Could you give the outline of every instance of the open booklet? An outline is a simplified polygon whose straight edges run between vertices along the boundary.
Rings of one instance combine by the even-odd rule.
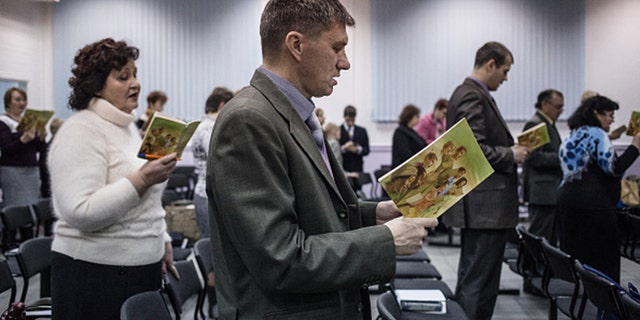
[[[638,111],[632,111],[632,112],[627,129],[626,134],[630,136],[635,136],[640,129],[640,112]]]
[[[28,108],[25,112],[20,121],[16,129],[17,131],[24,132],[28,131],[34,128],[38,136],[44,136],[47,134],[46,129],[46,125],[51,118],[53,116],[54,112],[50,110],[37,110]]]
[[[434,141],[409,159],[380,178],[379,182],[400,210],[405,217],[438,217],[493,173],[493,169],[486,159],[476,140],[466,120],[462,119]]]
[[[518,144],[519,145],[527,147],[532,150],[544,145],[550,142],[550,139],[548,129],[545,123],[543,122],[537,125],[526,130],[517,136]]]
[[[200,122],[199,120],[192,121],[187,123],[183,121],[155,112],[149,121],[149,125],[143,139],[142,144],[138,153],[138,157],[148,159],[157,159],[173,152],[177,152],[178,161],[179,160],[185,147],[195,131]]]

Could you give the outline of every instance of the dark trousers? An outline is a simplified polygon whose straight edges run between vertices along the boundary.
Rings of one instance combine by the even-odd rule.
[[[500,277],[505,246],[509,233],[513,229],[476,229],[462,228],[461,233],[461,250],[458,271],[458,277],[455,296],[470,319],[479,320],[491,319],[499,291]]]
[[[161,286],[161,262],[154,263],[149,265],[128,267],[97,264],[74,259],[68,256],[53,251],[52,256],[51,285],[52,303],[52,318],[60,320],[84,320],[88,319],[97,320],[103,319],[107,320],[120,319],[120,307],[127,298],[135,294],[146,291],[158,290]]]
[[[553,245],[557,245],[558,241],[558,233],[557,210],[555,205],[534,205],[530,204],[528,208],[530,220],[530,224],[528,231],[533,234],[544,237]]]

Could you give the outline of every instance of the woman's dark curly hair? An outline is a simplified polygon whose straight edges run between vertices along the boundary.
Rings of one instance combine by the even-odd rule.
[[[73,110],[81,110],[87,108],[89,101],[94,97],[96,93],[103,89],[107,78],[112,70],[120,70],[127,64],[130,59],[135,60],[139,57],[139,50],[134,47],[128,46],[125,41],[116,41],[111,38],[107,38],[90,44],[79,50],[74,59],[74,66],[71,71],[73,75],[68,82],[72,89],[69,99],[69,108]]]
[[[592,126],[601,127],[600,123],[595,114],[596,113],[603,114],[607,111],[614,111],[619,109],[619,104],[604,96],[594,96],[584,101],[568,119],[568,125],[571,130],[583,126]]]

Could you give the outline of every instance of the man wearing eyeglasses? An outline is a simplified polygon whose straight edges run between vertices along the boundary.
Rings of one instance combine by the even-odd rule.
[[[530,221],[529,232],[544,237],[552,244],[556,244],[558,238],[556,216],[556,192],[562,178],[562,174],[558,154],[561,139],[555,125],[559,115],[563,112],[564,104],[563,93],[553,89],[546,89],[539,94],[535,106],[536,112],[530,120],[524,126],[523,131],[533,127],[541,123],[545,123],[549,132],[550,142],[532,151],[524,163],[524,199],[528,204],[528,210]],[[527,290],[527,284],[525,284],[525,290]]]

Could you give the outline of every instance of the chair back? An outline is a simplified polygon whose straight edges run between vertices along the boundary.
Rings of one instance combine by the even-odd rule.
[[[49,273],[51,264],[51,255],[52,237],[41,237],[30,239],[22,243],[19,247],[17,258],[19,267],[24,281],[20,301],[25,301],[29,285],[29,280],[32,276],[46,272]],[[49,284],[41,279],[40,283],[41,287],[50,285]],[[44,292],[50,292],[47,288]]]
[[[120,310],[120,320],[172,320],[171,315],[164,300],[160,291],[148,291],[146,292],[139,293],[128,298],[123,304]]]
[[[16,290],[16,284],[11,271],[7,260],[4,256],[0,256],[0,294],[10,290],[10,297],[8,301],[8,308],[15,300],[17,288]]]
[[[541,245],[543,254],[554,278],[558,278],[573,283],[578,283],[577,275],[574,268],[573,258],[568,254],[553,246],[545,239],[543,237]]]
[[[392,291],[388,291],[381,294],[376,301],[376,305],[379,314],[382,320],[398,320],[402,319],[402,314],[400,308]]]
[[[201,277],[197,268],[194,260],[175,261],[174,264],[180,277],[179,281],[171,272],[167,272],[165,276],[165,288],[171,304],[178,320],[183,312],[182,307],[189,298],[195,295],[204,294],[204,281]]]
[[[517,230],[521,237],[523,254],[519,262],[521,271],[523,275],[536,276],[540,276],[544,275],[546,266],[542,250],[542,237],[532,234],[520,226]]]
[[[5,250],[13,249],[16,245],[15,240],[8,236],[10,232],[16,232],[17,230],[21,230],[22,241],[27,239],[33,237],[33,229],[35,226],[35,221],[29,205],[11,205],[3,208],[0,213],[0,217],[4,226],[3,233],[3,237],[5,241],[3,244]],[[25,235],[24,231],[30,229]]]
[[[584,288],[584,292],[588,299],[599,309],[617,316],[621,319],[628,319],[625,315],[624,308],[622,304],[619,284],[607,279],[600,273],[600,274],[593,271],[594,269],[582,264],[577,260],[574,261],[574,266],[577,272],[578,276],[582,283]],[[580,309],[580,316],[582,316],[583,303]],[[588,268],[592,270],[587,270]]]
[[[202,274],[203,278],[207,278],[208,274],[213,271],[213,259],[210,238],[200,238],[194,245],[194,251],[198,266]]]
[[[639,302],[635,300],[629,295],[622,295],[622,303],[629,317],[629,319],[640,319],[640,302]]]

